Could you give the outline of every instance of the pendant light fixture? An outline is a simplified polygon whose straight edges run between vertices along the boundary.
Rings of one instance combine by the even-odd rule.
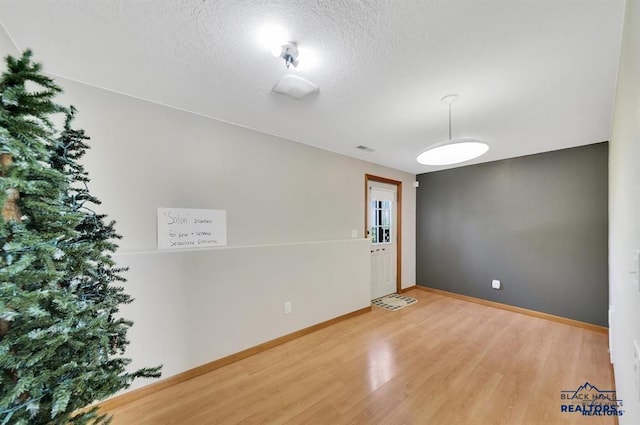
[[[418,162],[425,165],[448,165],[460,163],[479,157],[488,151],[489,147],[486,143],[473,139],[452,139],[451,122],[451,118],[452,104],[460,98],[457,94],[450,94],[441,99],[442,103],[448,104],[449,110],[449,141],[437,144],[430,147],[421,152],[417,157]]]

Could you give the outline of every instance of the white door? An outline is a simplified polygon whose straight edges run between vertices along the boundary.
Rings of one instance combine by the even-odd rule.
[[[368,217],[369,237],[371,241],[371,286],[372,300],[377,298],[396,292],[397,237],[396,233],[397,223],[397,186],[375,182],[371,182],[369,189]]]

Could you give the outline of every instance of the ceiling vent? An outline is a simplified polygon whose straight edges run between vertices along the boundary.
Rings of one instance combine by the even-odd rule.
[[[285,75],[272,89],[273,92],[289,96],[295,99],[299,100],[311,95],[318,93],[319,89],[317,85],[303,78],[292,75]]]
[[[375,151],[375,149],[362,145],[359,145],[355,148],[370,153]]]

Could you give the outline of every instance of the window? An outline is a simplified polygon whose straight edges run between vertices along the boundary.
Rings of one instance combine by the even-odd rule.
[[[392,206],[391,201],[385,200],[387,201],[371,200],[371,216],[370,220],[371,226],[372,244],[382,244],[391,242],[391,212]]]

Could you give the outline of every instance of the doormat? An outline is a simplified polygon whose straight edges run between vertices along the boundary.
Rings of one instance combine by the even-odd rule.
[[[372,304],[383,308],[389,310],[393,311],[401,309],[409,305],[416,303],[417,299],[397,294],[391,294],[389,295],[372,300]]]

